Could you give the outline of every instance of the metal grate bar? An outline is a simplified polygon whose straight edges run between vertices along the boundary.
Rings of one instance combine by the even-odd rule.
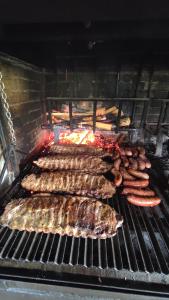
[[[6,255],[4,252],[4,254],[6,257],[8,259],[12,257],[15,250],[20,240],[21,240],[22,232],[16,231],[16,233],[15,237],[14,237],[12,242],[9,248],[8,249]]]
[[[124,102],[120,102],[119,105],[118,109],[118,113],[116,125],[116,132],[120,131],[119,130],[120,124],[121,114],[123,103]]]
[[[169,270],[164,257],[159,244],[155,234],[156,231],[154,227],[153,229],[151,218],[147,218],[147,214],[144,213],[144,217],[150,234],[151,236],[151,240],[154,248],[155,254],[156,252],[156,257],[158,261],[158,263],[160,267],[162,272],[167,274]]]
[[[137,259],[136,256],[132,239],[131,234],[131,232],[129,226],[127,215],[124,203],[125,200],[126,202],[126,199],[120,199],[123,200],[118,202],[120,202],[119,206],[119,210],[121,214],[124,218],[126,220],[125,225],[123,231],[124,231],[123,236],[124,234],[125,244],[125,248],[127,253],[127,257],[129,262],[129,266],[131,270],[137,271],[138,269]],[[121,205],[121,210],[120,208]],[[127,242],[128,240],[128,244]]]
[[[161,124],[164,118],[166,108],[166,104],[167,103],[163,102],[161,104],[159,117],[158,120],[156,131],[156,132],[158,135],[161,127]]]
[[[145,102],[144,100],[143,107],[142,116],[141,117],[140,128],[144,128],[146,124],[148,112],[149,106],[149,102]]]
[[[18,244],[13,254],[12,258],[16,260],[19,259],[21,253],[24,246],[27,234],[27,232],[25,231],[21,233],[23,234],[22,235]]]
[[[160,233],[162,239],[159,240],[162,240],[164,245],[165,245],[166,250],[167,250],[169,256],[169,237],[167,233],[169,232],[167,230],[166,232],[166,227],[164,225],[162,221],[158,216],[156,213],[156,211],[154,211],[155,218],[154,216],[153,221],[153,222],[156,227],[157,232]],[[168,264],[165,259],[165,263],[168,267]],[[156,220],[157,217],[158,223]]]
[[[93,104],[93,132],[95,132],[96,128],[96,115],[97,105],[97,101],[94,101]]]
[[[131,118],[131,125],[134,125],[135,117],[136,107],[136,103],[137,102],[133,101],[132,106],[132,110],[130,120]]]
[[[50,235],[51,234],[47,234],[46,237],[46,238],[41,254],[39,260],[42,262],[46,262],[46,261],[45,257],[47,256],[45,256],[46,252],[46,251],[50,251],[48,250],[48,246]]]
[[[137,245],[134,250],[133,257],[134,257],[135,265],[137,269],[146,271],[146,264],[145,264],[143,252],[141,248],[140,241],[138,235],[133,218],[132,219],[132,214],[129,208],[128,210],[128,214],[124,212],[128,220],[127,225],[127,229],[131,231],[136,245]],[[131,237],[131,241],[133,248],[134,246],[132,240],[132,238]],[[125,205],[123,204],[122,204],[123,206]]]
[[[126,207],[128,207],[129,214],[131,219],[134,230],[134,234],[135,233],[137,238],[138,250],[139,250],[137,256],[138,254],[139,264],[139,269],[142,270],[142,269],[146,272],[153,272],[154,270],[153,264],[149,253],[144,240],[143,235],[142,229],[139,218],[137,216],[137,211],[135,207],[131,207],[130,204]],[[141,261],[140,259],[141,257]]]
[[[122,232],[124,247],[122,247],[122,251],[123,255],[122,253],[123,263],[123,267],[129,269],[131,271],[132,269],[130,260],[129,255],[127,243],[127,238],[125,232],[125,230],[126,226],[122,227]],[[118,211],[121,215],[121,208],[120,210],[119,200],[117,196],[116,197],[117,204],[118,210]],[[130,245],[130,238],[128,235],[128,239]]]
[[[154,234],[151,229],[151,227],[146,216],[147,215],[142,213],[142,208],[141,210],[139,206],[138,209],[138,210],[143,222],[144,226],[145,226],[145,230],[146,238],[148,238],[147,242],[149,242],[151,246],[150,248],[153,254],[152,253],[153,257],[153,260],[154,270],[161,273],[162,270],[161,269],[160,263],[155,250],[153,240],[156,238],[152,235]]]
[[[70,127],[71,131],[73,128],[72,115],[72,101],[69,101],[69,115]]]
[[[0,256],[1,258],[5,256],[8,250],[8,247],[10,247],[12,242],[13,238],[15,238],[15,234],[16,234],[15,230],[12,231],[8,229],[8,231],[6,232],[7,234],[9,230],[9,233],[8,236],[4,236],[4,245],[0,253]]]
[[[78,264],[80,265],[84,265],[84,256],[85,242],[85,238],[80,238],[79,246],[78,253]]]
[[[115,257],[116,261],[115,264],[117,269],[123,269],[123,262],[121,250],[119,236],[120,232],[119,230],[119,234],[114,237],[114,241]],[[117,201],[114,201],[114,207],[117,212],[118,212]]]

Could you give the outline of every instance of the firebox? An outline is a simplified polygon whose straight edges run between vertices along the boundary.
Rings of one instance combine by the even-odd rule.
[[[17,281],[17,285],[35,283],[39,284],[39,289],[52,289],[56,286],[84,289],[87,296],[89,290],[93,296],[93,290],[112,292],[117,295],[130,294],[149,296],[169,296],[169,186],[169,75],[167,37],[162,40],[160,46],[148,36],[141,37],[139,22],[88,21],[54,25],[48,24],[41,29],[39,24],[23,24],[23,30],[28,34],[26,38],[15,23],[4,25],[4,35],[0,57],[0,224],[0,276],[5,282]],[[51,231],[52,215],[45,229],[38,231],[37,215],[33,211],[37,228],[33,227],[30,220],[26,223],[27,214],[23,223],[30,225],[24,228],[18,222],[1,224],[6,209],[21,199],[44,197],[43,192],[48,193],[45,197],[70,196],[96,198],[100,206],[108,207],[119,216],[120,227],[108,236],[108,230],[103,226],[98,233],[86,235],[79,232],[95,229],[87,224],[80,227],[78,234],[63,231]],[[113,193],[111,198],[105,189],[100,197],[97,187],[105,179],[111,186]],[[126,42],[121,32],[122,24],[131,30],[134,23],[137,30],[126,33]],[[24,186],[23,181],[33,175],[34,181],[30,189]],[[156,26],[146,22],[150,30],[149,34],[155,32]],[[62,224],[68,220],[69,209],[63,217]],[[33,56],[28,49],[28,44],[35,51]],[[80,188],[72,189],[78,179]],[[25,213],[20,206],[20,219]],[[117,27],[117,38],[114,31],[107,30]],[[106,171],[100,171],[99,167],[102,163]],[[59,145],[59,150],[52,154],[52,150]],[[82,211],[79,225],[85,217]],[[39,184],[43,174],[46,181]],[[89,163],[84,171],[84,160]],[[12,216],[17,217],[18,207]],[[97,156],[97,166],[92,162]],[[84,207],[91,217],[92,212]],[[64,179],[55,180],[56,175]],[[148,43],[141,50],[142,43]],[[91,179],[97,185],[91,186]],[[46,208],[42,207],[44,218]],[[64,190],[64,180],[68,180]],[[57,29],[57,38],[53,32]],[[12,42],[12,37],[16,34],[16,38]],[[40,52],[41,46],[45,52]],[[59,213],[55,218],[57,223]],[[23,48],[21,52],[19,42]],[[137,32],[140,37],[137,41]],[[29,33],[33,34],[32,40]],[[30,210],[35,208],[30,205]]]

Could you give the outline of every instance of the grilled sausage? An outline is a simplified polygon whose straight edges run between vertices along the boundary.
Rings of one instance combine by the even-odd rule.
[[[145,157],[146,152],[144,148],[144,147],[139,146],[138,148],[139,152],[139,155],[144,155]]]
[[[114,176],[115,176],[114,181],[115,186],[120,186],[122,182],[122,177],[121,173],[117,170],[116,169],[112,169],[111,172]]]
[[[130,158],[129,157],[130,167],[131,168],[135,170],[139,169],[138,168],[138,163],[136,159]]]
[[[130,203],[135,205],[138,206],[148,206],[152,207],[158,205],[161,201],[159,197],[142,197],[133,195],[129,195],[128,194],[127,199]]]
[[[149,180],[137,180],[133,181],[135,180],[128,181],[130,180],[125,180],[123,183],[124,186],[135,187],[140,187],[138,188],[143,187],[147,187],[149,184]]]
[[[145,161],[147,160],[146,156],[143,154],[139,154],[139,158],[140,158]]]
[[[135,180],[135,177],[129,174],[125,168],[121,167],[120,166],[120,170],[122,177],[126,180]]]
[[[136,156],[137,158],[139,153],[138,150],[136,148],[133,148],[132,151],[132,155],[135,159]]]
[[[144,161],[140,158],[137,159],[138,165],[138,169],[140,170],[144,170],[146,167],[146,162]]]
[[[126,156],[132,156],[132,150],[128,148],[125,148],[125,152]]]
[[[147,158],[145,163],[146,167],[147,168],[149,168],[147,169],[151,168],[151,164],[149,160]]]
[[[150,197],[151,196],[155,196],[155,192],[153,190],[147,189],[142,189],[128,188],[124,188],[122,192],[122,194],[132,194],[140,196],[144,196],[142,197],[146,196]]]
[[[129,161],[127,157],[125,156],[121,156],[121,157],[124,167],[128,167],[129,165]]]
[[[114,168],[119,171],[120,166],[121,162],[121,159],[119,158],[115,160],[114,163]]]
[[[112,159],[115,160],[119,158],[120,154],[118,151],[114,151],[113,156],[112,154]]]
[[[129,174],[130,174],[138,178],[145,179],[149,179],[149,175],[146,173],[132,169],[128,169]]]

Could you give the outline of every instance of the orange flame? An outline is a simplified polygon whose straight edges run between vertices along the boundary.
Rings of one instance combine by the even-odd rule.
[[[70,143],[77,144],[93,144],[95,141],[95,137],[94,133],[90,130],[85,129],[83,130],[75,130],[71,132],[72,131],[65,131],[60,133],[59,140],[60,143],[65,143],[72,144]]]

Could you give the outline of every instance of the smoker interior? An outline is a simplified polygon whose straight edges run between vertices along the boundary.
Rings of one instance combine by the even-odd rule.
[[[32,102],[24,107],[25,97],[22,103],[18,105],[20,99],[10,104],[15,127],[18,144],[22,151],[18,152],[18,164],[25,150],[28,154],[31,149],[37,145],[37,137],[50,128],[54,129],[51,119],[52,110],[57,108],[58,103],[68,103],[69,107],[70,127],[73,126],[72,115],[72,106],[74,102],[91,100],[93,104],[93,129],[96,130],[96,109],[99,101],[115,105],[120,109],[115,122],[116,126],[115,132],[125,131],[132,142],[140,142],[144,144],[152,164],[150,172],[151,184],[162,200],[159,206],[152,208],[142,208],[131,205],[119,192],[107,202],[113,207],[124,217],[124,224],[115,237],[104,240],[96,240],[48,234],[14,230],[5,227],[0,227],[0,277],[26,281],[32,281],[89,287],[133,291],[142,293],[157,292],[169,293],[168,287],[169,279],[169,194],[168,182],[169,166],[168,154],[169,112],[168,86],[169,74],[168,59],[169,55],[166,49],[167,41],[161,41],[161,47],[153,48],[156,42],[146,41],[149,46],[143,52],[136,50],[134,41],[126,50],[124,41],[117,42],[119,48],[112,52],[114,41],[107,40],[102,43],[99,36],[95,45],[86,37],[85,41],[58,41],[47,45],[41,59],[37,55],[42,44],[38,43],[37,52],[31,62],[39,64],[38,68],[5,54],[0,53],[0,65],[5,73],[9,63],[13,65],[15,83],[28,80],[27,75],[31,78],[29,82],[31,89],[29,103],[32,96]],[[13,198],[25,197],[29,194],[20,187],[21,178],[32,172],[39,172],[39,169],[32,165],[33,156],[25,164],[21,164],[20,171],[8,192],[1,199],[1,213],[4,206]],[[29,60],[31,55],[27,49],[30,41],[24,40],[22,45],[16,43],[9,51],[10,39],[17,29],[17,25],[13,26],[12,32],[10,24],[7,29],[8,35],[2,46],[3,51]],[[118,127],[123,109],[131,119],[130,126],[122,129]],[[24,110],[28,110],[31,104],[29,119],[34,113],[38,119],[29,121],[24,127]],[[35,97],[35,81],[40,85],[40,102]],[[13,92],[12,87],[5,77],[7,89],[11,96]],[[24,85],[18,83],[21,96],[25,89]],[[23,66],[22,79],[16,73]],[[34,155],[38,158],[42,150],[37,150]],[[29,133],[37,129],[31,140]],[[43,61],[47,70],[42,71]],[[8,67],[6,77],[11,76]],[[7,136],[5,131],[6,144],[8,144]],[[138,49],[143,41],[139,42]],[[49,115],[46,120],[46,111]],[[103,32],[102,38],[107,33]],[[76,26],[71,28],[72,32]],[[17,36],[19,42],[21,37]],[[37,49],[35,44],[33,49]]]
[[[116,194],[114,198],[106,201],[113,207],[124,217],[124,224],[115,237],[104,240],[96,240],[55,235],[49,234],[12,230],[6,227],[0,227],[0,255],[1,275],[17,277],[23,280],[33,278],[37,280],[51,282],[61,282],[65,284],[90,285],[94,287],[100,286],[101,287],[113,288],[120,284],[121,280],[126,281],[120,288],[134,289],[139,286],[139,290],[145,291],[158,291],[160,283],[164,288],[164,292],[168,293],[167,289],[169,268],[169,244],[168,231],[169,227],[168,218],[169,214],[168,191],[166,182],[158,170],[160,159],[152,161],[154,169],[150,171],[151,179],[151,185],[155,190],[162,200],[159,206],[152,208],[142,208],[131,205],[127,202],[124,196],[120,195],[120,191]],[[29,193],[20,187],[20,181],[25,175],[33,172],[37,174],[40,170],[29,161],[25,166],[19,176],[15,181],[11,189],[3,199],[1,208],[9,202],[11,198],[27,197]],[[160,162],[165,168],[165,163]]]

